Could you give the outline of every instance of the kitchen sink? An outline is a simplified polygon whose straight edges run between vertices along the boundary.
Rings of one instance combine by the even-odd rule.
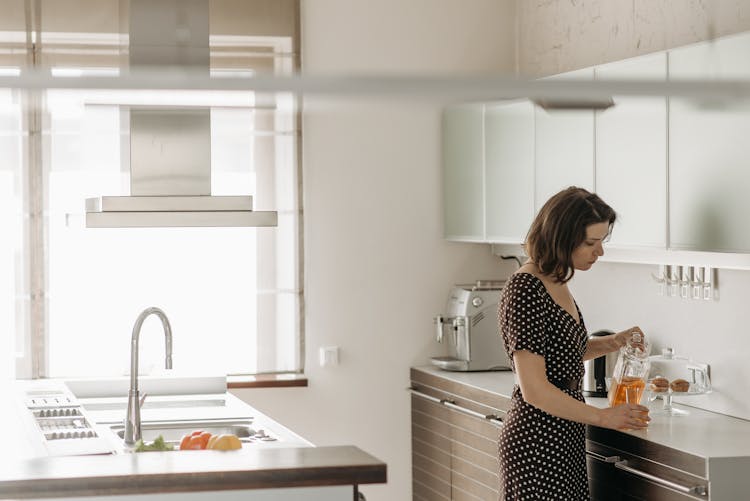
[[[235,419],[231,420],[193,420],[146,422],[141,424],[141,435],[145,443],[155,440],[160,434],[167,443],[179,444],[183,436],[197,430],[208,432],[213,435],[228,434],[235,434],[243,443],[273,442],[279,439],[265,430],[252,428],[252,419]],[[121,442],[124,438],[124,424],[109,426]]]

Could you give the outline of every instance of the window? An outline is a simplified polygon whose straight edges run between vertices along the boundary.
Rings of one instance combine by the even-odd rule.
[[[0,370],[15,371],[19,377],[46,377],[124,375],[129,372],[131,331],[137,315],[150,305],[163,308],[172,323],[174,370],[237,374],[301,371],[302,367],[302,322],[300,174],[298,148],[299,136],[296,98],[287,94],[77,90],[48,89],[35,94],[21,89],[0,89],[0,200],[0,223],[11,244],[0,249],[0,309],[5,343],[15,358],[0,363]],[[84,204],[86,197],[129,194],[128,130],[121,125],[131,103],[188,105],[197,101],[211,105],[212,195],[252,195],[256,210],[278,210],[278,228],[191,228],[85,229]],[[28,57],[18,58],[19,50],[36,53],[36,64],[69,78],[119,74],[122,55],[118,2],[42,0],[41,44],[27,45],[25,29],[0,32],[0,70],[28,67]],[[211,73],[215,77],[263,72],[292,73],[298,66],[298,1],[228,1],[210,0]],[[144,323],[140,339],[140,367],[143,374],[163,367],[164,343],[160,321],[152,317]]]

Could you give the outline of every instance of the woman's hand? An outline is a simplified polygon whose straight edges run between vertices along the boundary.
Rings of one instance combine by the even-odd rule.
[[[629,430],[627,429],[638,430],[648,428],[648,423],[651,419],[648,415],[649,409],[643,405],[625,403],[614,407],[600,409],[600,422],[599,426],[619,430]]]
[[[646,344],[645,335],[639,326],[634,326],[617,333],[613,337],[614,343],[615,345],[612,351],[615,351],[624,346],[632,339],[636,333],[640,336],[639,340],[634,341],[634,345],[644,350]]]

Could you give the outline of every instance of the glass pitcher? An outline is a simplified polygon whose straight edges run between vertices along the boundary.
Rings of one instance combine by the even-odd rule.
[[[625,403],[639,404],[643,395],[650,366],[649,356],[650,345],[640,333],[634,333],[626,345],[621,348],[614,369],[608,395],[609,404],[613,407]]]

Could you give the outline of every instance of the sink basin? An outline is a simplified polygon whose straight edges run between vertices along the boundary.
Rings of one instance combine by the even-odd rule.
[[[152,422],[142,423],[141,428],[142,439],[146,442],[153,441],[161,434],[166,443],[179,444],[183,436],[197,430],[208,432],[213,435],[226,434],[234,434],[243,442],[247,443],[260,442],[272,442],[278,439],[264,430],[257,430],[253,428],[251,419],[238,419],[236,420],[192,420],[161,422]],[[112,431],[121,441],[124,437],[124,425],[115,425],[110,427]]]

